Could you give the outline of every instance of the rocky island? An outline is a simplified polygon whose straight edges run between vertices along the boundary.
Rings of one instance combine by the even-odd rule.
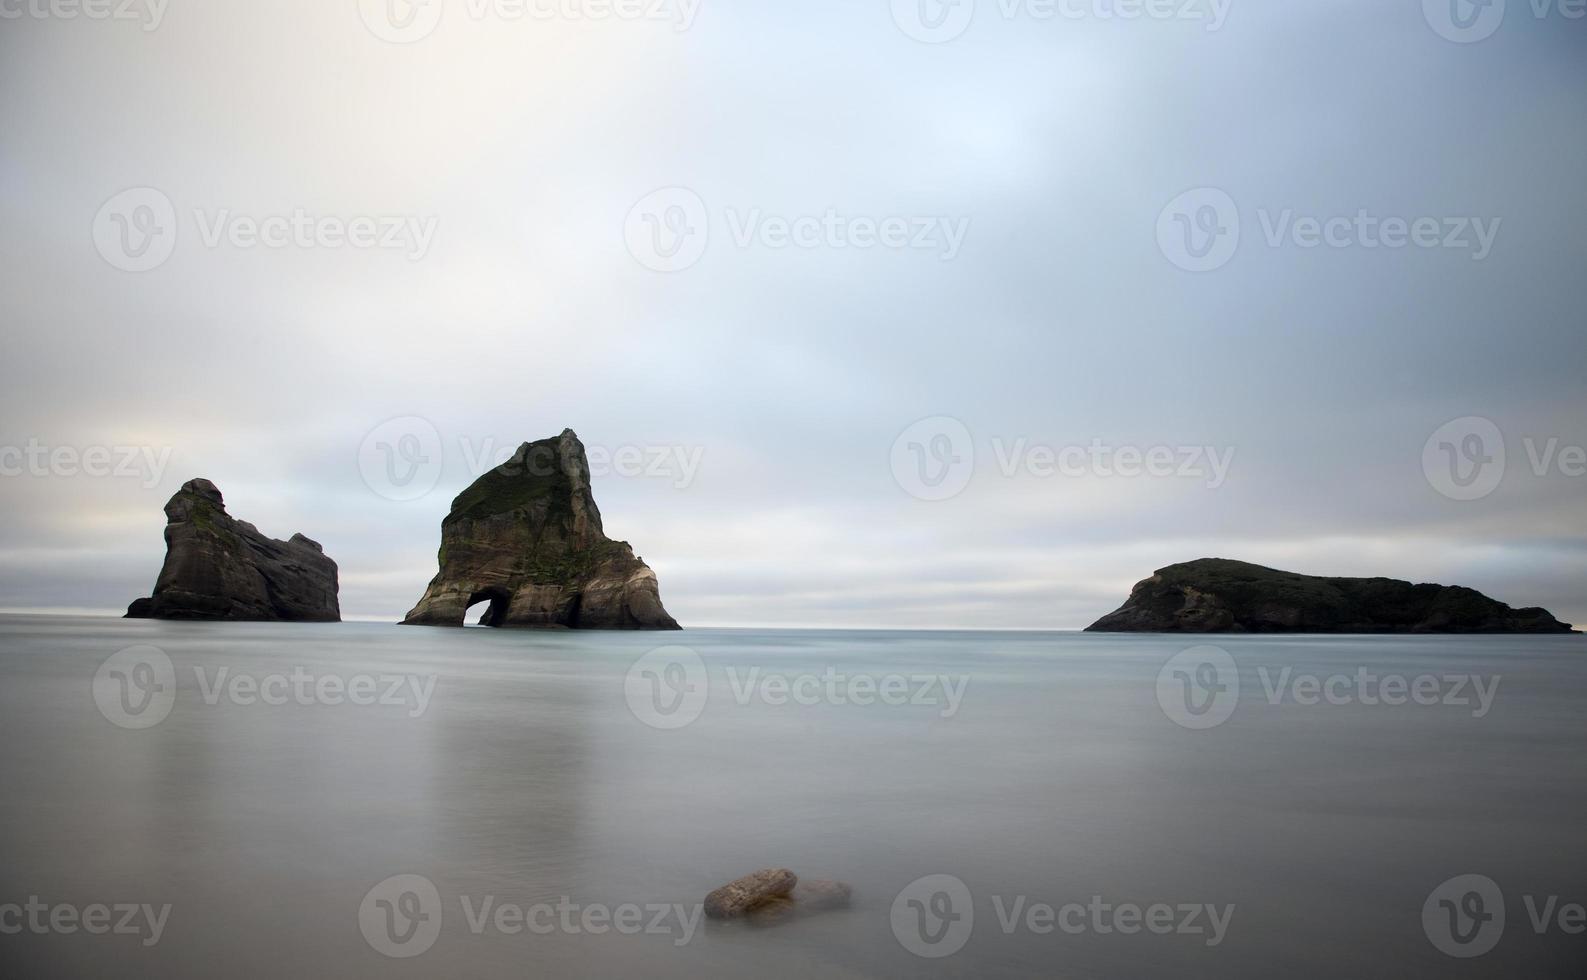
[[[679,629],[661,604],[656,576],[626,542],[607,539],[590,487],[589,468],[584,446],[570,429],[559,436],[521,445],[509,460],[484,475],[456,497],[442,523],[439,570],[403,624],[461,626],[471,605],[490,603],[479,622],[485,626],[593,629]]]
[[[125,618],[339,622],[338,568],[318,543],[298,533],[287,541],[268,538],[249,523],[228,516],[220,490],[207,479],[193,479],[184,484],[165,506],[167,553],[152,596],[133,601]]]
[[[1135,586],[1126,604],[1086,629],[1093,632],[1416,633],[1570,633],[1573,629],[1539,607],[1515,609],[1469,588],[1407,582],[1393,579],[1318,577],[1276,570],[1239,561],[1209,558],[1167,566]]]

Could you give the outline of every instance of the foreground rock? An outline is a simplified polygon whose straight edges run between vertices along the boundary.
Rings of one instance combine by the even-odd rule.
[[[1572,633],[1572,629],[1539,607],[1515,609],[1469,588],[1405,582],[1386,578],[1336,578],[1308,576],[1226,559],[1204,559],[1165,567],[1135,586],[1126,604],[1087,628],[1092,632],[1429,633]]]
[[[558,437],[521,445],[511,459],[482,477],[456,497],[443,523],[438,572],[417,605],[407,614],[404,624],[460,626],[469,607],[483,601],[491,604],[479,622],[488,626],[555,627],[590,629],[679,629],[661,604],[656,576],[626,542],[608,540],[590,490],[589,469],[584,447],[570,429]]]
[[[319,544],[298,533],[287,542],[268,538],[249,523],[228,516],[221,493],[208,479],[194,479],[184,484],[165,506],[167,554],[152,596],[132,602],[126,618],[339,622],[338,569]]]
[[[706,915],[717,919],[734,918],[765,902],[788,895],[796,886],[798,879],[789,869],[764,869],[745,876],[716,889],[707,895],[703,907]]]
[[[815,913],[848,907],[852,894],[852,888],[844,882],[822,879],[799,880],[792,891],[784,896],[770,898],[748,910],[747,917],[750,923],[757,926],[779,925]]]

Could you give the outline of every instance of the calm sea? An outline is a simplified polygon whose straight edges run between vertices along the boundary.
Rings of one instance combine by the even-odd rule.
[[[1583,976],[1587,947],[1587,641],[1580,637],[1184,637],[1041,633],[692,630],[671,634],[497,632],[370,625],[205,624],[0,616],[0,975],[22,977],[728,977],[1477,977]],[[774,923],[700,921],[698,905],[709,890],[743,873],[773,865],[852,886],[851,904]]]

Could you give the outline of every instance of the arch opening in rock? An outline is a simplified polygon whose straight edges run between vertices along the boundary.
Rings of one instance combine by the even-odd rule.
[[[470,597],[464,616],[464,625],[467,625],[469,616],[473,614],[475,608],[482,605],[486,606],[476,624],[485,627],[499,627],[505,622],[511,598],[510,594],[505,588],[493,587],[477,591]]]

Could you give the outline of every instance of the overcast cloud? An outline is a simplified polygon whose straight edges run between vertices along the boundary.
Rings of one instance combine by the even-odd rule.
[[[0,609],[118,611],[151,588],[163,554],[161,506],[186,478],[219,484],[231,512],[277,538],[303,531],[340,563],[344,617],[396,620],[434,574],[441,516],[493,452],[572,427],[600,459],[594,488],[608,527],[656,568],[668,608],[683,624],[1077,628],[1119,605],[1131,584],[1166,563],[1219,554],[1306,572],[1452,582],[1587,624],[1586,322],[1587,22],[1526,1],[1463,31],[1434,0],[1168,4],[1188,18],[1110,18],[1111,3],[938,2],[651,3],[599,20],[600,0],[531,4],[535,18],[477,0],[139,1],[135,20],[63,18],[44,1],[4,0],[0,31],[0,320],[0,466]],[[130,476],[85,476],[60,458],[33,473],[28,448],[139,447]]]

